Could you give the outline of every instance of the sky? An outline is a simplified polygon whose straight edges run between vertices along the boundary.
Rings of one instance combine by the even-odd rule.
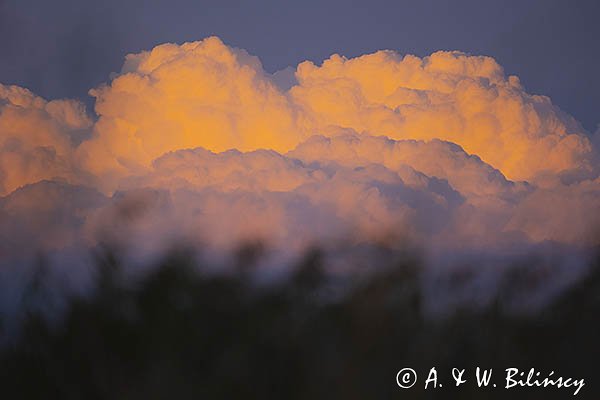
[[[0,0],[0,334],[7,321],[29,321],[16,310],[41,276],[48,278],[53,290],[84,294],[102,262],[125,267],[124,276],[135,278],[177,251],[200,266],[227,272],[249,254],[260,282],[286,275],[316,253],[323,256],[323,268],[337,276],[370,272],[391,262],[401,267],[415,255],[426,307],[436,310],[468,302],[484,305],[508,285],[522,285],[526,294],[517,299],[524,309],[549,300],[599,263],[600,233],[600,1],[596,0],[362,0],[245,1],[241,0]]]
[[[0,278],[10,287],[23,268],[36,266],[41,256],[52,269],[75,275],[92,270],[94,250],[105,246],[117,248],[136,266],[160,258],[177,243],[217,259],[222,266],[245,243],[265,244],[264,268],[288,267],[314,245],[323,248],[342,270],[382,248],[417,248],[429,267],[449,263],[501,269],[528,256],[572,271],[584,265],[600,238],[600,152],[598,62],[598,30],[594,3],[541,1],[499,2],[345,2],[295,3],[154,1],[48,2],[0,0]]]
[[[558,0],[456,1],[300,1],[193,1],[189,0],[145,1],[0,0],[0,83],[23,86],[46,98],[79,98],[91,107],[94,101],[86,95],[89,89],[106,81],[112,72],[118,72],[125,55],[151,48],[160,43],[194,41],[214,34],[230,45],[244,49],[260,58],[266,71],[273,72],[309,59],[318,63],[335,53],[353,57],[383,49],[391,49],[403,54],[427,55],[438,50],[458,50],[476,55],[492,55],[509,74],[518,75],[529,93],[548,95],[558,105],[581,122],[588,132],[594,132],[600,120],[600,76],[597,72],[600,61],[600,26],[597,22],[600,4],[593,0],[567,1]]]

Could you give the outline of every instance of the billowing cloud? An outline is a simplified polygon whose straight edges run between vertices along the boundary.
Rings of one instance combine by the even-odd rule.
[[[533,180],[541,176],[556,175],[567,171],[585,173],[591,170],[592,145],[578,122],[551,103],[547,97],[528,94],[515,76],[506,77],[502,68],[490,57],[470,56],[457,52],[438,52],[423,58],[383,51],[351,59],[335,55],[317,66],[310,62],[298,64],[293,80],[289,69],[270,75],[263,70],[259,60],[242,50],[229,47],[213,36],[200,42],[160,45],[150,51],[129,55],[120,73],[108,84],[90,91],[97,98],[96,111],[100,118],[95,127],[95,137],[80,147],[79,154],[86,168],[97,174],[118,174],[143,169],[164,152],[186,148],[203,147],[213,151],[221,151],[233,148],[243,151],[265,148],[281,152],[288,151],[313,134],[328,134],[332,127],[350,128],[356,131],[398,139],[443,140],[458,144],[466,151],[477,156],[512,180]]]
[[[82,145],[78,151],[85,168],[97,174],[116,174],[144,169],[156,158],[168,151],[201,146],[216,151],[231,149],[248,150],[267,148],[279,151],[292,148],[299,140],[298,123],[295,108],[263,70],[259,60],[244,51],[227,47],[218,38],[210,38],[203,41],[179,45],[169,44],[161,45],[150,51],[128,56],[121,72],[111,83],[89,92],[97,99],[96,108],[99,120],[95,127],[95,137]]]
[[[427,176],[407,166],[396,171],[374,163],[366,163],[357,168],[336,163],[308,163],[273,151],[259,150],[245,153],[230,151],[216,154],[200,148],[170,153],[156,160],[151,173],[130,179],[124,186],[162,188],[178,195],[182,192],[196,196],[195,204],[182,207],[183,210],[192,210],[199,223],[209,224],[208,232],[221,233],[227,242],[235,238],[248,240],[257,235],[268,241],[275,239],[282,245],[296,241],[310,244],[318,239],[342,237],[352,232],[359,239],[373,239],[405,230],[420,235],[441,229],[451,210],[462,202],[462,197],[445,181]]]
[[[92,246],[106,240],[124,243],[142,256],[154,255],[173,242],[183,241],[201,246],[229,249],[243,241],[262,240],[281,251],[296,252],[313,244],[326,244],[342,239],[358,244],[408,239],[425,247],[458,249],[506,247],[552,241],[567,245],[596,244],[600,210],[600,185],[595,139],[591,139],[576,121],[551,103],[547,97],[528,94],[515,76],[508,77],[492,58],[442,51],[423,58],[383,51],[351,59],[334,55],[318,67],[309,61],[274,75],[264,72],[259,59],[242,50],[228,47],[215,37],[198,42],[160,45],[151,50],[127,56],[123,69],[111,81],[89,92],[96,98],[96,121],[91,121],[80,104],[71,100],[44,101],[23,88],[0,86],[0,213],[5,255],[20,242],[28,242],[29,248],[55,251],[72,246]]]
[[[296,74],[299,84],[290,90],[291,97],[314,119],[315,125],[321,127],[332,125],[347,127],[396,139],[441,139],[455,143],[501,171],[510,179],[522,180],[533,179],[539,174],[548,173],[556,174],[571,169],[590,169],[589,158],[592,151],[589,141],[578,123],[551,103],[550,98],[527,94],[516,76],[506,78],[502,68],[490,57],[471,56],[458,52],[438,52],[423,58],[408,55],[403,57],[392,51],[382,51],[349,60],[336,54],[319,66],[307,61],[299,65]]]
[[[72,185],[62,182],[42,181],[34,184],[26,185],[0,199],[0,259],[7,255],[16,253],[23,254],[34,254],[45,251],[54,251],[75,245],[86,246],[93,245],[92,241],[86,239],[84,228],[87,220],[97,209],[107,203],[107,199],[94,189],[77,185]]]
[[[92,123],[81,103],[71,100],[55,100],[48,102],[25,89],[14,86],[5,86],[0,83],[0,195],[5,195],[24,185],[46,179],[62,178],[76,181],[76,168],[73,158],[73,149],[85,136]]]

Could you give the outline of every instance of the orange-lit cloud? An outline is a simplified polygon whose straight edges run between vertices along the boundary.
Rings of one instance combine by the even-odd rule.
[[[14,86],[5,86],[0,83],[0,195],[5,195],[25,184],[34,183],[43,179],[61,178],[76,181],[77,170],[73,158],[73,149],[92,124],[81,103],[71,100],[56,100],[48,102],[36,96],[26,89]]]
[[[258,59],[213,37],[194,43],[162,45],[144,53],[128,55],[122,69],[111,81],[89,92],[96,98],[94,122],[87,116],[81,104],[71,100],[46,101],[21,88],[0,86],[0,196],[0,235],[15,242],[29,237],[43,249],[61,249],[79,242],[90,246],[109,236],[131,244],[147,255],[173,239],[227,248],[243,240],[262,239],[283,250],[345,238],[362,243],[400,236],[432,246],[485,247],[550,240],[568,244],[591,243],[600,219],[600,186],[597,145],[575,120],[552,104],[547,97],[528,94],[515,76],[508,77],[491,57],[470,56],[456,52],[440,52],[421,58],[384,51],[351,59],[335,55],[318,66],[306,61],[297,66],[293,80],[289,69],[274,76],[264,71]],[[1,248],[5,254],[15,246]]]
[[[285,153],[313,134],[327,134],[334,127],[351,128],[356,131],[398,139],[441,139],[458,144],[471,154],[475,154],[513,180],[532,180],[541,175],[556,174],[566,171],[589,171],[592,147],[581,126],[571,117],[553,105],[547,97],[527,94],[515,76],[506,77],[501,67],[490,57],[469,56],[459,52],[439,52],[423,59],[385,51],[350,59],[335,55],[317,66],[310,62],[301,63],[295,72],[297,83],[285,92],[277,83],[282,79],[264,72],[259,60],[242,50],[230,48],[214,37],[195,43],[161,45],[150,51],[129,55],[121,72],[108,84],[90,92],[97,100],[96,111],[99,116],[94,139],[82,145],[78,152],[86,168],[98,174],[126,173],[146,167],[152,160],[165,152],[184,148],[203,147],[213,151],[221,151],[233,148],[243,151],[265,148]]]
[[[519,180],[535,179],[538,174],[590,168],[589,159],[592,151],[589,141],[576,121],[553,105],[547,97],[531,95],[525,92],[516,76],[505,77],[503,70],[492,58],[470,56],[457,52],[438,52],[422,59],[410,55],[403,57],[394,52],[382,51],[352,59],[334,55],[319,67],[309,62],[299,64],[296,75],[300,84],[291,89],[291,94],[297,103],[313,117],[317,126],[337,125],[397,139],[441,139],[455,143],[498,169],[510,179]]]
[[[97,174],[128,172],[146,167],[156,158],[168,151],[202,146],[210,150],[221,151],[233,148],[244,150],[267,148],[279,151],[291,149],[299,142],[298,115],[288,96],[281,92],[263,70],[259,60],[244,51],[227,47],[218,38],[210,38],[203,41],[181,45],[165,44],[143,53],[128,56],[122,71],[111,83],[89,92],[97,98],[96,109],[100,119],[95,127],[95,137],[82,145],[78,151],[84,166]]]

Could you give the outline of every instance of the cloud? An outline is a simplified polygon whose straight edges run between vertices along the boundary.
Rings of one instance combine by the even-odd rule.
[[[563,173],[590,172],[593,168],[593,148],[580,124],[553,104],[548,97],[527,94],[516,76],[506,77],[502,68],[491,57],[471,56],[458,52],[438,52],[423,58],[384,51],[349,59],[335,54],[318,66],[309,61],[298,64],[293,77],[291,67],[272,76],[265,72],[259,60],[243,50],[228,47],[214,36],[199,42],[160,45],[149,51],[128,55],[121,72],[109,83],[89,92],[96,98],[96,111],[100,118],[94,129],[94,138],[80,146],[78,154],[85,168],[98,175],[114,176],[142,170],[163,153],[184,148],[203,147],[212,151],[270,149],[280,152],[288,151],[315,133],[326,135],[334,128],[348,128],[373,135],[384,135],[394,139],[442,140],[455,143],[500,171],[509,179],[534,181],[540,177]]]
[[[538,174],[548,172],[554,174],[573,169],[590,169],[591,145],[579,123],[552,104],[548,97],[527,94],[516,76],[505,77],[503,70],[491,57],[471,56],[458,52],[438,52],[423,58],[408,55],[403,57],[393,51],[380,51],[376,53],[350,59],[335,54],[319,67],[310,62],[300,63],[296,75],[300,84],[291,89],[290,93],[295,102],[311,116],[317,128],[334,125],[386,136],[396,139],[440,139],[458,144],[470,154],[475,154],[513,180],[534,180]]]
[[[59,178],[71,181],[78,181],[78,173],[73,157],[74,145],[81,141],[92,124],[81,103],[71,100],[58,100],[48,101],[36,96],[26,89],[14,86],[5,86],[0,83],[0,195],[5,195],[24,185],[42,180]]]
[[[84,229],[87,218],[106,203],[108,199],[92,188],[79,185],[73,185],[61,182],[42,181],[32,184],[26,185],[16,190],[7,196],[0,198],[0,260],[10,255],[30,255],[42,252],[55,251],[77,245],[85,248],[93,243],[86,237]]]
[[[18,243],[28,243],[21,249],[51,251],[77,246],[92,247],[107,240],[128,246],[136,257],[155,257],[168,245],[179,241],[226,251],[246,240],[263,240],[282,252],[295,253],[313,244],[325,244],[344,239],[357,244],[409,240],[431,249],[498,249],[552,241],[572,246],[595,244],[600,202],[597,149],[578,122],[552,104],[547,97],[528,94],[516,77],[506,77],[501,67],[490,57],[471,56],[457,52],[438,52],[423,58],[383,51],[351,59],[335,55],[318,66],[309,61],[273,75],[266,73],[257,58],[240,49],[230,48],[214,37],[198,42],[160,45],[151,50],[127,56],[122,69],[111,81],[89,92],[96,98],[96,120],[89,119],[81,104],[71,100],[46,101],[19,87],[0,86],[0,196],[1,236],[6,239],[0,258],[19,249]]]
[[[353,232],[361,239],[374,239],[411,226],[410,230],[419,235],[442,226],[449,210],[462,201],[461,196],[444,181],[421,174],[407,166],[398,173],[378,164],[366,163],[357,168],[336,163],[307,163],[273,151],[259,150],[245,153],[230,151],[216,154],[200,148],[170,153],[156,160],[150,174],[130,180],[124,187],[141,187],[166,188],[173,192],[184,191],[209,195],[215,201],[207,202],[197,198],[197,205],[183,208],[196,210],[200,220],[206,222],[206,217],[214,218],[215,229],[207,229],[211,232],[222,230],[224,234],[230,236],[238,231],[235,224],[253,226],[246,234],[247,238],[260,233],[265,239],[282,238],[281,245],[300,238],[306,242],[315,242],[320,238],[336,236],[340,238]],[[230,217],[232,225],[225,229],[217,227]]]
[[[108,84],[90,92],[96,99],[96,111],[100,118],[94,129],[95,136],[77,149],[83,165],[97,175],[127,173],[147,167],[153,160],[168,151],[201,146],[216,151],[231,149],[248,150],[267,148],[279,151],[292,148],[299,140],[296,113],[288,98],[263,70],[259,60],[244,51],[227,47],[217,38],[212,37],[200,42],[187,43],[180,46],[172,44],[157,46],[153,50],[127,56],[122,72]]]
[[[484,163],[479,157],[467,154],[459,145],[435,139],[427,142],[414,140],[393,140],[382,136],[360,135],[353,133],[347,133],[332,137],[316,136],[301,144],[287,155],[309,162],[331,160],[350,166],[358,166],[368,164],[379,164],[396,171],[401,172],[402,167],[408,165],[427,175],[446,180],[459,191],[472,197],[479,196],[502,196],[526,190],[527,185],[523,183],[515,183],[506,179],[501,172]]]

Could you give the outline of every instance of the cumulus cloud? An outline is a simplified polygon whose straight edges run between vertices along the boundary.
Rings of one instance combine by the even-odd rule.
[[[107,201],[105,197],[94,189],[78,185],[72,185],[62,182],[42,181],[34,184],[26,185],[0,199],[0,254],[5,255],[17,252],[24,253],[35,253],[39,251],[50,251],[57,250],[77,244],[84,246],[92,244],[86,238],[84,230],[86,219]]]
[[[82,104],[73,100],[58,100],[48,101],[36,96],[26,89],[14,86],[7,86],[0,84],[0,195],[5,195],[24,185],[46,179],[60,178],[77,182],[77,170],[73,157],[74,146],[81,141],[92,124]]]
[[[153,50],[127,56],[122,72],[108,84],[90,92],[96,99],[96,109],[99,119],[94,129],[94,137],[79,148],[78,152],[84,166],[95,174],[106,175],[128,173],[145,168],[157,157],[168,151],[201,146],[216,151],[231,149],[248,150],[267,148],[279,151],[292,148],[299,140],[297,127],[299,117],[289,99],[263,70],[259,60],[244,51],[227,47],[218,38],[210,38],[203,41],[179,45],[169,44],[157,46]]]
[[[1,258],[22,242],[42,250],[94,245],[106,240],[127,244],[139,256],[153,256],[177,240],[227,250],[243,241],[263,240],[281,251],[296,252],[311,245],[346,239],[354,243],[377,243],[401,238],[433,248],[467,249],[522,245],[552,241],[569,245],[594,244],[600,213],[600,185],[595,139],[591,139],[576,121],[542,96],[528,94],[515,76],[506,77],[501,67],[490,57],[471,56],[457,52],[438,52],[423,58],[383,51],[351,59],[335,55],[318,66],[308,62],[272,75],[264,71],[259,59],[240,49],[230,48],[215,37],[198,42],[160,45],[151,50],[127,56],[122,70],[109,82],[89,92],[96,98],[96,120],[90,120],[81,104],[71,100],[46,101],[19,87],[0,86],[0,196],[3,243]]]
[[[168,154],[155,161],[150,174],[128,181],[131,187],[169,188],[172,192],[183,191],[199,193],[215,198],[210,208],[206,206],[207,201],[197,200],[197,205],[183,208],[196,210],[200,219],[206,224],[208,216],[214,218],[212,232],[218,231],[218,225],[231,218],[231,226],[223,230],[225,235],[232,235],[239,230],[235,225],[249,224],[254,227],[247,232],[248,238],[261,232],[265,239],[280,238],[283,244],[297,240],[314,241],[320,237],[349,235],[351,231],[363,238],[376,239],[378,235],[385,235],[405,229],[421,234],[441,227],[450,209],[462,202],[462,197],[446,182],[420,173],[407,166],[398,172],[374,163],[365,163],[358,168],[334,163],[308,163],[271,151],[259,150],[246,153],[231,151],[216,154],[200,148],[192,150],[183,150]]]
[[[445,140],[459,145],[470,154],[475,154],[512,180],[534,180],[540,176],[555,175],[569,171],[589,172],[592,168],[592,145],[578,122],[555,106],[548,97],[527,94],[516,76],[506,77],[502,68],[491,57],[471,56],[458,52],[438,52],[423,58],[384,51],[349,59],[335,54],[318,66],[306,61],[298,65],[293,76],[291,68],[270,75],[263,70],[260,61],[242,50],[229,47],[213,36],[200,42],[160,45],[149,51],[128,55],[121,72],[109,83],[89,92],[97,99],[96,108],[99,120],[94,129],[94,138],[81,146],[78,153],[85,167],[97,174],[111,176],[142,170],[164,152],[186,148],[203,147],[213,151],[221,151],[233,148],[243,151],[265,148],[281,152],[288,151],[307,138],[317,133],[326,135],[334,127],[350,128],[356,131],[398,139]]]
[[[290,90],[291,97],[313,118],[315,126],[322,127],[330,125],[341,126],[398,139],[441,139],[455,143],[501,171],[510,179],[523,180],[535,179],[538,174],[549,172],[554,174],[573,169],[590,169],[589,160],[592,148],[579,123],[552,104],[548,97],[527,94],[515,76],[506,78],[502,68],[490,57],[471,56],[458,52],[438,52],[423,58],[408,55],[403,57],[392,51],[380,51],[372,54],[350,59],[335,55],[317,66],[310,62],[300,63],[296,75],[300,84]]]

